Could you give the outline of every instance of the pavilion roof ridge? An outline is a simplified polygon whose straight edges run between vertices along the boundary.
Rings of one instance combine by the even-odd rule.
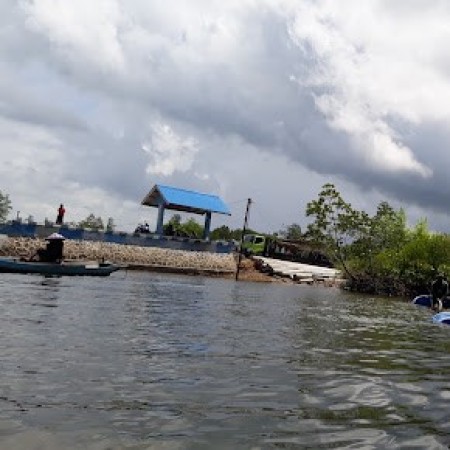
[[[201,214],[210,213],[215,213],[231,215],[228,207],[218,195],[204,193],[186,189],[174,187],[162,184],[155,184],[148,194],[144,198],[141,203],[143,205],[156,207],[162,205],[167,209],[191,213]]]
[[[188,189],[184,188],[180,188],[162,184],[156,184],[155,187],[160,188],[165,188],[173,190],[182,191],[188,193],[193,193],[197,195],[200,195],[208,197],[212,197],[221,198],[216,194],[208,194],[201,192],[195,191]]]

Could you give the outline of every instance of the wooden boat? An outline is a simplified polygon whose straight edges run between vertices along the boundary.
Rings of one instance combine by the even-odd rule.
[[[108,276],[113,272],[119,270],[119,266],[109,263],[98,263],[75,261],[64,261],[60,263],[26,261],[16,258],[0,258],[0,272],[5,273],[39,274],[53,276]]]

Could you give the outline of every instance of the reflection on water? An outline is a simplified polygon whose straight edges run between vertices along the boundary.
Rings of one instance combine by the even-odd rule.
[[[41,278],[36,276],[2,275],[0,279],[1,304],[0,329],[1,366],[0,391],[0,448],[47,449],[74,448],[105,449],[128,448],[136,449],[307,448],[446,448],[450,443],[450,357],[450,327],[432,325],[429,312],[399,301],[356,297],[333,289],[293,286],[240,283],[224,280],[133,273],[101,279]]]

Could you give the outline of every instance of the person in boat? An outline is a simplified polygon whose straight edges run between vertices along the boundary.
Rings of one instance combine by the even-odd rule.
[[[140,224],[137,226],[134,232],[135,233],[148,233],[146,234],[150,233],[150,229],[148,224],[146,221],[144,225]]]
[[[45,248],[39,248],[36,253],[32,258],[33,260],[36,255],[39,262],[61,263],[63,259],[64,236],[57,233],[53,233],[53,234],[46,238],[47,243]]]
[[[443,274],[439,273],[435,280],[432,284],[432,309],[440,311],[442,308],[442,301],[448,294],[448,282]]]

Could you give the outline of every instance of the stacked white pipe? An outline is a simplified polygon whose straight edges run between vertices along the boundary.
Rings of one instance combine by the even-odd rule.
[[[306,283],[310,283],[320,281],[332,281],[340,279],[342,275],[340,271],[334,268],[330,268],[300,263],[299,262],[287,261],[270,258],[259,256],[255,256],[254,259],[261,261],[263,267],[270,268],[274,275],[291,278],[292,280]]]

